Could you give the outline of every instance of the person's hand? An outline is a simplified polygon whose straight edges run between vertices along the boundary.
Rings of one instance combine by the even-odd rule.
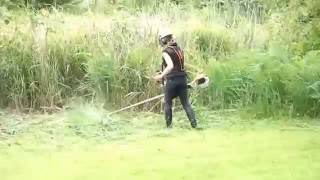
[[[156,74],[158,75],[153,76],[153,79],[156,81],[161,81],[163,77],[162,76],[161,74]]]

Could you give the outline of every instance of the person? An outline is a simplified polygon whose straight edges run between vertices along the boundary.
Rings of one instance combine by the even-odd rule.
[[[172,100],[177,97],[179,97],[181,103],[185,111],[190,122],[192,128],[197,128],[197,123],[194,112],[189,101],[188,97],[188,93],[187,76],[184,64],[184,54],[182,50],[177,43],[173,35],[170,31],[165,31],[159,34],[159,42],[163,49],[162,52],[162,71],[153,77],[157,81],[165,81],[164,88],[164,106],[166,125],[168,128],[172,128]]]

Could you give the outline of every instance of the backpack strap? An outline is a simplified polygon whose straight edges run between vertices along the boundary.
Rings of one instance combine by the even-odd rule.
[[[182,50],[175,50],[177,49],[173,46],[168,46],[169,48],[173,50],[178,57],[180,64],[181,70],[184,71],[184,56]]]

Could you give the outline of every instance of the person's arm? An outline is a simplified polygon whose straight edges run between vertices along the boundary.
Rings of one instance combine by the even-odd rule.
[[[171,57],[165,52],[163,52],[162,55],[167,65],[166,67],[161,74],[161,76],[162,78],[169,73],[170,73],[170,72],[173,68],[174,67]]]
[[[167,65],[165,69],[159,74],[156,75],[152,78],[155,79],[157,81],[159,81],[165,77],[165,75],[166,75],[172,70],[174,66],[171,58],[166,52],[163,52],[162,55]]]

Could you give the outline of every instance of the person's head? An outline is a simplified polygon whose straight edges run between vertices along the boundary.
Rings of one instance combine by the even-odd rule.
[[[160,30],[159,37],[159,44],[163,47],[167,45],[169,45],[169,44],[174,42],[174,38],[173,34],[170,30],[166,29],[161,31]]]

